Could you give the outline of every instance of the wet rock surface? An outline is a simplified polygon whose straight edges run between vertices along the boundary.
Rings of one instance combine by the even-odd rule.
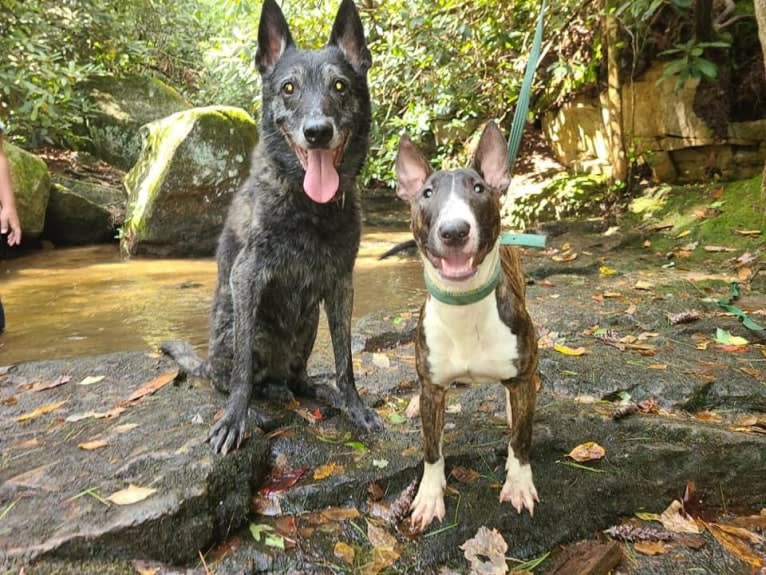
[[[354,366],[361,397],[384,417],[387,431],[373,437],[361,435],[336,408],[303,399],[288,405],[258,404],[272,416],[262,433],[254,428],[242,449],[225,457],[214,456],[204,442],[209,426],[226,401],[201,380],[173,378],[174,364],[150,352],[22,364],[0,375],[2,451],[0,462],[0,563],[7,572],[42,573],[131,573],[154,566],[162,573],[206,573],[199,552],[212,573],[224,574],[373,572],[380,555],[380,529],[387,533],[396,555],[391,573],[437,573],[444,565],[458,573],[470,572],[459,546],[484,526],[497,529],[509,544],[506,555],[527,560],[612,527],[639,511],[661,513],[693,480],[708,514],[759,512],[766,487],[764,343],[711,302],[727,295],[732,267],[720,262],[698,269],[664,269],[650,252],[608,253],[592,237],[569,247],[579,254],[575,261],[552,262],[551,254],[528,253],[524,259],[529,277],[528,306],[540,335],[542,385],[535,421],[531,464],[541,500],[532,519],[499,502],[508,437],[501,386],[455,387],[449,394],[444,447],[448,480],[446,519],[420,535],[410,533],[402,513],[393,513],[404,491],[422,472],[419,420],[408,420],[403,411],[417,389],[411,336],[418,310],[392,310],[367,317],[356,327]],[[686,571],[713,574],[749,574],[750,568],[705,534],[699,550],[679,543],[662,556],[647,557],[626,549],[620,573],[674,575],[682,564]],[[607,450],[605,459],[575,467],[565,456],[574,446],[595,440]],[[156,489],[147,499],[121,507],[105,498],[131,485]],[[746,288],[737,304],[757,318],[766,305],[764,294]],[[752,342],[740,350],[728,349],[714,342],[718,327]],[[331,380],[331,360],[319,357],[312,365],[315,382]],[[152,394],[130,401],[137,388],[163,377],[172,379]],[[672,325],[667,315],[696,309],[699,320]],[[615,420],[615,413],[640,400],[655,406]],[[107,412],[115,407],[125,408],[111,417],[78,419],[78,415]],[[63,401],[57,408],[22,421],[17,418]],[[107,445],[91,451],[78,446],[101,440]],[[340,542],[353,549],[353,558],[338,551]],[[559,350],[584,348],[583,355],[567,355]],[[545,573],[553,564],[551,558],[534,572]],[[103,380],[80,386],[84,379],[104,375]],[[268,543],[264,533],[280,535]]]

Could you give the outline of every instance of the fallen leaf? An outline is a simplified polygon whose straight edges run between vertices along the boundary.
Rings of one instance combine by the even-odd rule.
[[[373,463],[372,461],[374,467],[382,469],[388,466],[389,462],[385,459],[373,459]]]
[[[60,401],[44,405],[37,408],[30,412],[21,415],[16,418],[16,422],[21,422],[31,420],[36,418],[42,415],[55,411],[67,402],[67,400],[62,400]]]
[[[378,501],[382,499],[385,494],[382,488],[378,484],[373,482],[373,483],[368,484],[367,490],[369,494],[372,501]]]
[[[103,375],[98,376],[88,376],[79,382],[78,381],[78,385],[86,386],[95,384],[101,382],[106,377]]]
[[[397,541],[395,537],[385,529],[368,520],[367,523],[367,536],[373,547],[380,548],[386,548],[395,549],[397,545]]]
[[[633,544],[634,549],[639,553],[650,556],[660,555],[665,553],[672,547],[662,541],[638,541]]]
[[[719,415],[709,411],[701,411],[694,413],[693,417],[700,420],[707,421],[720,422],[723,418]]]
[[[755,568],[764,567],[764,557],[757,555],[746,541],[738,535],[723,529],[720,525],[713,523],[706,523],[705,525],[717,541],[730,553],[744,562]]]
[[[579,463],[580,463],[602,459],[605,455],[605,448],[594,442],[586,442],[575,447],[568,453],[568,457]]]
[[[607,291],[602,294],[604,298],[619,298],[623,296],[620,292],[608,291]]]
[[[589,351],[583,347],[573,348],[567,346],[562,344],[554,344],[554,350],[564,355],[569,356],[581,356],[589,353]]]
[[[644,512],[636,512],[635,515],[638,518],[645,521],[655,521],[660,522],[660,515],[656,513]]]
[[[335,545],[333,553],[336,558],[341,559],[348,565],[353,565],[355,556],[355,552],[353,548],[346,543],[338,541]]]
[[[319,514],[324,521],[333,521],[338,522],[356,518],[360,516],[359,510],[354,507],[330,507],[321,511]]]
[[[137,486],[135,485],[131,484],[126,488],[118,491],[107,497],[107,499],[118,505],[130,505],[141,501],[147,498],[157,491],[156,489]]]
[[[481,526],[474,537],[463,543],[460,547],[465,557],[471,563],[472,574],[483,575],[503,575],[509,571],[505,558],[508,546],[501,534],[495,529],[489,530],[486,526]]]
[[[130,562],[132,566],[136,571],[138,575],[158,575],[160,571],[160,567],[152,565],[150,562],[138,560],[134,560]]]
[[[148,395],[152,394],[167,384],[172,382],[179,376],[179,370],[175,369],[160,375],[138,388],[123,402],[119,405],[124,405],[133,403]]]
[[[469,484],[473,482],[479,478],[480,474],[476,470],[463,467],[462,465],[457,467],[453,468],[450,474],[452,476],[461,483],[465,484]]]
[[[637,306],[635,304],[631,304],[625,311],[624,313],[628,315],[634,315],[637,310]]]
[[[462,411],[462,405],[459,403],[454,403],[449,405],[448,405],[446,409],[446,413],[455,414],[461,413]]]
[[[694,520],[683,512],[683,504],[678,500],[674,500],[670,505],[660,516],[660,520],[666,530],[676,533],[689,533],[698,534],[702,531]]]
[[[314,480],[321,480],[338,473],[342,473],[344,470],[343,466],[334,462],[333,462],[319,466],[315,469],[313,475]]]
[[[748,340],[742,337],[734,336],[726,330],[719,328],[716,329],[715,341],[720,344],[728,346],[744,346],[749,344]]]
[[[118,425],[111,429],[112,432],[120,434],[128,432],[140,426],[136,423],[125,423],[127,424]]]
[[[634,289],[646,291],[649,291],[654,289],[654,284],[648,281],[644,280],[638,280],[634,285]]]
[[[666,370],[669,366],[666,364],[651,364],[646,367],[649,369],[662,370]]]
[[[749,237],[756,237],[761,235],[762,234],[762,230],[742,230],[737,229],[733,230],[735,234],[742,236]]]
[[[12,406],[17,404],[18,400],[15,396],[11,396],[6,398],[5,398],[1,401],[2,405],[8,406]]]
[[[702,248],[707,252],[713,253],[728,252],[735,252],[736,249],[724,246],[711,245],[707,245]]]
[[[687,236],[691,234],[691,230],[689,230],[687,229],[676,235],[676,239],[680,239]]]
[[[270,472],[264,483],[258,491],[262,495],[266,496],[286,491],[296,484],[307,472],[309,468],[299,468],[295,469],[279,466],[275,466]]]
[[[360,570],[361,575],[376,575],[390,566],[399,558],[399,553],[393,549],[385,548],[374,548],[372,556],[372,561],[364,565]]]
[[[576,259],[579,255],[575,252],[567,252],[560,255],[555,255],[551,257],[553,261],[565,263],[566,262],[570,262]]]
[[[753,275],[753,272],[751,268],[745,266],[738,269],[737,272],[737,276],[739,281],[745,283],[749,281]]]
[[[392,424],[397,425],[403,424],[407,422],[407,417],[397,412],[392,412],[388,417],[388,419]]]
[[[88,451],[94,450],[106,447],[109,443],[103,439],[97,439],[91,441],[85,442],[78,444],[78,448]]]
[[[30,388],[32,392],[37,392],[55,388],[68,383],[72,378],[68,375],[64,376],[61,376],[51,382],[39,382],[35,384]]]
[[[599,271],[600,275],[607,276],[611,276],[617,274],[617,270],[616,269],[605,266],[600,266]]]

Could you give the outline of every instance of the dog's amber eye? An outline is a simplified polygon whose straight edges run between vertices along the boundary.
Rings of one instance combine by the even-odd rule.
[[[286,94],[288,95],[292,95],[295,91],[295,87],[293,83],[291,82],[285,82],[282,87],[282,91]]]
[[[433,193],[433,191],[431,188],[427,188],[423,190],[422,194],[424,198],[428,198],[432,197]]]
[[[334,86],[335,90],[339,93],[341,93],[345,92],[346,88],[346,84],[342,81],[340,80],[336,80],[334,84]]]
[[[478,183],[476,183],[473,188],[475,193],[481,193],[484,191],[484,187],[482,184]]]

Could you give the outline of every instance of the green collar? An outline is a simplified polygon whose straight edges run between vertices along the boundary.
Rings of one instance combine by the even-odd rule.
[[[430,295],[440,302],[449,305],[463,306],[475,303],[483,299],[495,290],[499,282],[501,268],[499,256],[496,261],[495,268],[489,280],[483,285],[477,288],[463,292],[453,292],[442,289],[433,283],[430,279],[427,272],[424,272],[425,284]]]

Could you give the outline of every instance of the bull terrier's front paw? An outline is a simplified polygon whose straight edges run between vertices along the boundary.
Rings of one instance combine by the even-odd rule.
[[[534,505],[535,501],[539,501],[538,495],[532,479],[531,467],[529,464],[521,465],[517,464],[514,469],[513,465],[509,470],[499,498],[501,503],[509,500],[518,513],[521,513],[523,508],[527,509],[532,517],[534,513]]]
[[[227,409],[223,417],[216,422],[212,427],[206,439],[211,445],[212,449],[216,453],[226,454],[233,449],[239,448],[244,438],[247,418],[246,415],[247,411],[238,409]]]
[[[424,463],[424,474],[416,496],[411,505],[411,526],[418,531],[424,530],[435,518],[441,521],[444,517],[446,512],[444,503],[443,492],[446,485],[446,479],[444,473],[444,459],[440,458],[435,464]]]

